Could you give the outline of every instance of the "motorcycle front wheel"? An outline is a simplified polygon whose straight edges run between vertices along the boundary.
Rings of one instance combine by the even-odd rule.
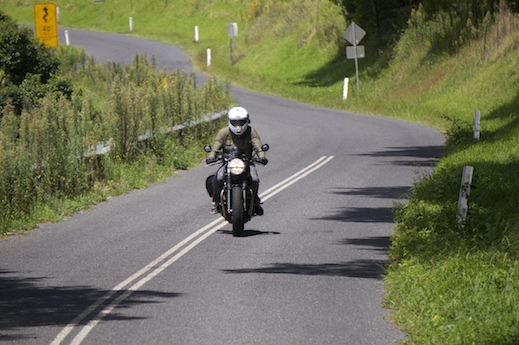
[[[244,230],[243,215],[243,197],[242,188],[239,186],[234,186],[232,189],[232,218],[233,236],[240,236]]]

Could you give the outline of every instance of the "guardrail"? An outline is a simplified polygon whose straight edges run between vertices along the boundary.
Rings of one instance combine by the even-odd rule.
[[[162,130],[161,133],[166,134],[182,130],[186,128],[192,127],[206,122],[214,121],[227,114],[228,110],[224,110],[217,113],[206,114],[203,118],[196,120],[190,121],[186,123],[174,126],[174,127]],[[95,148],[92,146],[88,152],[84,153],[83,157],[89,157],[93,155],[105,155],[111,151],[111,146],[109,141],[105,141],[100,143],[99,141]],[[137,141],[142,141],[149,140],[152,136],[152,132],[147,129],[146,133],[137,137]]]

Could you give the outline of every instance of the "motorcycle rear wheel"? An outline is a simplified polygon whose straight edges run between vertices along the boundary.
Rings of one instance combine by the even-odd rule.
[[[244,230],[243,213],[243,195],[242,190],[240,186],[234,186],[232,189],[232,220],[233,236],[240,236]]]

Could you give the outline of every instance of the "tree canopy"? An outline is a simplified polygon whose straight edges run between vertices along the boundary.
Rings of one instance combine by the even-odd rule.
[[[4,13],[0,11],[0,69],[4,74],[1,78],[7,78],[15,85],[19,85],[24,81],[27,74],[35,74],[40,75],[40,81],[43,83],[47,82],[56,71],[59,65],[58,61],[45,46],[36,39],[32,30],[28,28],[21,28],[8,16]]]
[[[0,109],[9,102],[13,104],[20,112],[24,98],[28,97],[33,100],[44,95],[46,87],[41,87],[49,82],[56,73],[59,67],[59,61],[53,52],[35,38],[32,30],[28,28],[20,27],[7,15],[0,10]]]
[[[421,4],[427,17],[431,18],[437,14],[444,13],[448,15],[452,18],[456,18],[464,24],[470,19],[471,23],[477,27],[484,19],[487,13],[493,13],[498,11],[501,0],[368,0],[332,0],[343,8],[343,12],[347,20],[354,21],[368,32],[373,33],[379,40],[386,41],[399,34],[400,30],[406,27],[408,20],[413,9],[417,10],[420,4]],[[503,0],[513,12],[519,13],[519,0]]]

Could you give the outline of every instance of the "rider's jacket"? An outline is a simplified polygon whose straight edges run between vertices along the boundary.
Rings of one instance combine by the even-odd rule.
[[[245,133],[239,136],[232,133],[229,127],[222,128],[216,135],[211,151],[208,156],[210,158],[216,158],[216,152],[223,148],[225,153],[236,147],[243,150],[248,158],[252,158],[253,149],[255,151],[259,158],[265,158],[265,153],[262,149],[262,142],[256,130],[249,125]]]

